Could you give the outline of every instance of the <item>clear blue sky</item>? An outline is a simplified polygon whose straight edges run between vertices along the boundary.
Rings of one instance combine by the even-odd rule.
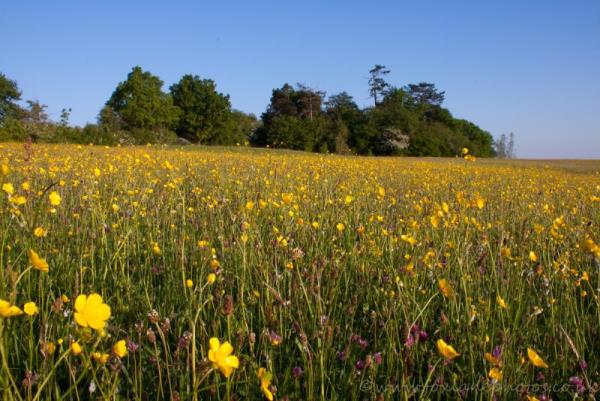
[[[404,1],[210,1],[10,1],[0,2],[0,71],[18,82],[25,99],[37,99],[47,105],[52,118],[58,119],[62,107],[71,107],[73,124],[95,122],[99,109],[135,64],[163,78],[165,90],[187,72],[216,80],[221,92],[229,93],[234,108],[260,115],[269,101],[272,89],[286,82],[307,84],[332,94],[346,89],[360,105],[368,105],[367,74],[375,63],[384,64],[392,70],[388,80],[397,86],[420,81],[433,82],[446,93],[446,105],[456,117],[469,119],[496,136],[512,131],[516,134],[518,156],[533,158],[600,158],[600,1]]]

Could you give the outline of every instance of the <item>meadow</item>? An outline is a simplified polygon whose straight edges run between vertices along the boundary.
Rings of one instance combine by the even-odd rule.
[[[440,159],[353,157],[232,147],[222,148],[145,146],[113,147],[0,143],[0,389],[3,400],[342,400],[539,400],[596,399],[600,385],[600,161],[503,161],[458,157]]]

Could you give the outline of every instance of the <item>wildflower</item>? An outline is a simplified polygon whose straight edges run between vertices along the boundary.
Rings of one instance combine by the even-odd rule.
[[[255,206],[254,202],[250,201],[248,201],[245,206],[248,211],[253,210],[254,206]]]
[[[445,278],[438,280],[438,285],[440,293],[446,298],[452,297],[453,293],[453,289],[451,285],[449,284]]]
[[[110,356],[108,353],[106,353],[94,352],[92,355],[93,359],[99,363],[103,365],[106,364]]]
[[[186,282],[186,287],[190,289],[192,288],[194,284],[192,280],[191,279],[187,279]]]
[[[81,354],[82,353],[82,349],[79,343],[75,341],[76,342],[72,342],[70,348],[73,354],[76,355],[76,356]]]
[[[273,346],[277,346],[281,344],[282,340],[282,337],[274,331],[269,331],[269,336],[268,334],[271,343]]]
[[[225,342],[221,344],[218,338],[214,337],[209,340],[210,348],[208,355],[209,360],[213,363],[213,368],[218,368],[227,379],[231,374],[239,365],[239,361],[237,357],[231,354],[233,353],[233,348],[229,342]]]
[[[494,380],[494,381],[498,382],[502,381],[503,375],[502,371],[499,369],[495,367],[494,366],[488,373],[488,377]]]
[[[210,273],[207,278],[207,283],[209,284],[213,284],[216,280],[216,274],[212,273]]]
[[[124,358],[127,354],[127,350],[126,341],[124,340],[118,340],[114,345],[112,349],[113,354],[119,358]]]
[[[0,317],[7,318],[20,315],[24,312],[20,309],[20,308],[15,305],[9,305],[11,304],[7,301],[0,299]]]
[[[24,305],[23,309],[26,315],[31,316],[32,316],[38,313],[38,309],[37,305],[33,302],[28,302]]]
[[[98,294],[94,293],[87,296],[82,294],[77,297],[75,301],[75,310],[74,317],[76,322],[83,327],[90,327],[95,330],[100,331],[104,329],[106,322],[111,315],[111,309],[107,304],[103,303],[103,298]]]
[[[478,209],[483,209],[485,205],[486,202],[484,198],[478,196],[476,200],[476,205]]]
[[[497,303],[501,308],[506,309],[508,308],[507,304],[503,298],[499,295],[497,295],[497,300],[496,298]]]
[[[46,355],[51,355],[55,352],[56,348],[56,345],[52,342],[47,342],[44,350]]]
[[[445,359],[450,360],[451,360],[455,358],[460,355],[452,346],[448,344],[442,339],[438,339],[436,343],[438,351]]]
[[[46,236],[47,232],[43,227],[38,227],[34,229],[33,233],[35,236],[39,238],[40,237]]]
[[[496,347],[493,351],[492,353],[486,352],[484,355],[485,358],[492,366],[499,367],[501,366],[501,349],[500,347]]]
[[[534,251],[530,251],[528,256],[529,260],[533,262],[537,262],[538,260],[538,258],[535,252]]]
[[[341,232],[345,229],[345,225],[343,223],[339,223],[336,225],[336,229],[340,232]]]
[[[14,187],[12,183],[4,183],[2,186],[2,190],[8,194],[8,195],[12,195],[14,192]]]
[[[346,205],[350,205],[352,203],[353,199],[354,198],[350,195],[347,195],[345,198],[345,203]]]
[[[29,260],[32,266],[36,269],[44,272],[48,272],[49,268],[49,266],[47,262],[44,258],[40,258],[40,257],[33,249],[29,249]]]
[[[257,375],[260,381],[260,383],[261,389],[266,398],[271,401],[273,400],[273,395],[269,388],[271,383],[272,377],[272,376],[271,372],[266,371],[266,369],[262,367],[258,369]]]
[[[10,196],[9,199],[10,202],[18,206],[22,205],[26,203],[26,198],[23,196]]]
[[[51,205],[54,206],[59,206],[61,203],[62,198],[61,197],[58,192],[54,191],[52,191],[49,195],[49,200]]]
[[[157,242],[152,242],[151,244],[153,253],[157,255],[159,255],[161,254],[161,250]]]
[[[529,359],[532,363],[534,366],[542,368],[549,368],[549,367],[544,361],[537,353],[534,349],[530,348],[527,348],[527,354]]]
[[[465,147],[463,147],[461,151],[462,153],[462,155],[467,155],[469,153],[469,149]]]

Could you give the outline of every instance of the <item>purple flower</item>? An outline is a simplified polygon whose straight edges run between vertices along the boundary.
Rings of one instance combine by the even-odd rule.
[[[364,369],[365,365],[365,362],[362,360],[358,360],[355,365],[355,366],[357,370],[361,370]]]
[[[575,391],[579,394],[581,394],[586,391],[585,390],[586,388],[584,384],[582,379],[576,376],[573,376],[569,378],[569,384],[574,387],[575,387]]]
[[[381,352],[378,352],[373,355],[373,359],[375,363],[375,364],[380,365],[382,362],[382,356]]]
[[[303,374],[303,369],[299,366],[295,366],[292,371],[292,375],[294,379],[299,379]]]

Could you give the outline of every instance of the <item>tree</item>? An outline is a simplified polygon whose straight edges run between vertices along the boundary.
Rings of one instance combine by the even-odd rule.
[[[494,145],[496,156],[503,159],[510,159],[515,157],[514,133],[511,132],[508,136],[503,133],[500,138],[494,141]]]
[[[409,94],[416,104],[423,105],[427,105],[440,107],[445,99],[445,91],[438,91],[433,83],[422,82],[417,84],[410,84],[406,86],[404,90]]]
[[[177,135],[193,142],[210,143],[217,143],[229,142],[216,138],[222,134],[231,118],[231,106],[228,95],[217,92],[215,81],[208,79],[201,79],[196,75],[184,75],[179,82],[170,87],[170,91],[174,104],[180,111],[179,119],[175,129]]]
[[[282,87],[273,90],[270,103],[266,110],[261,116],[263,124],[253,134],[251,138],[254,145],[281,147],[304,150],[319,150],[323,144],[328,142],[325,134],[327,125],[322,117],[322,100],[325,93],[310,88],[304,85],[298,85],[296,89],[286,83]]]
[[[315,90],[303,84],[297,84],[297,91],[295,91],[294,95],[296,106],[298,110],[298,117],[307,117],[311,120],[321,112],[322,104],[322,100],[325,95],[324,91]]]
[[[177,121],[178,115],[178,110],[173,104],[171,97],[162,91],[163,81],[149,72],[143,71],[141,67],[136,65],[128,75],[126,80],[119,84],[106,104],[114,115],[114,120],[118,120],[124,129],[132,131],[138,130],[145,131],[159,131],[171,129]],[[101,118],[108,114],[101,112]]]
[[[379,106],[378,105],[378,95],[383,97],[386,90],[390,85],[384,80],[384,76],[390,73],[390,70],[383,65],[376,64],[373,69],[369,70],[370,77],[368,82],[370,95],[373,97],[375,107]]]
[[[16,82],[16,81],[8,79],[3,73],[0,73],[0,126],[4,123],[7,118],[17,118],[21,108],[15,103],[21,99],[21,93]]]

